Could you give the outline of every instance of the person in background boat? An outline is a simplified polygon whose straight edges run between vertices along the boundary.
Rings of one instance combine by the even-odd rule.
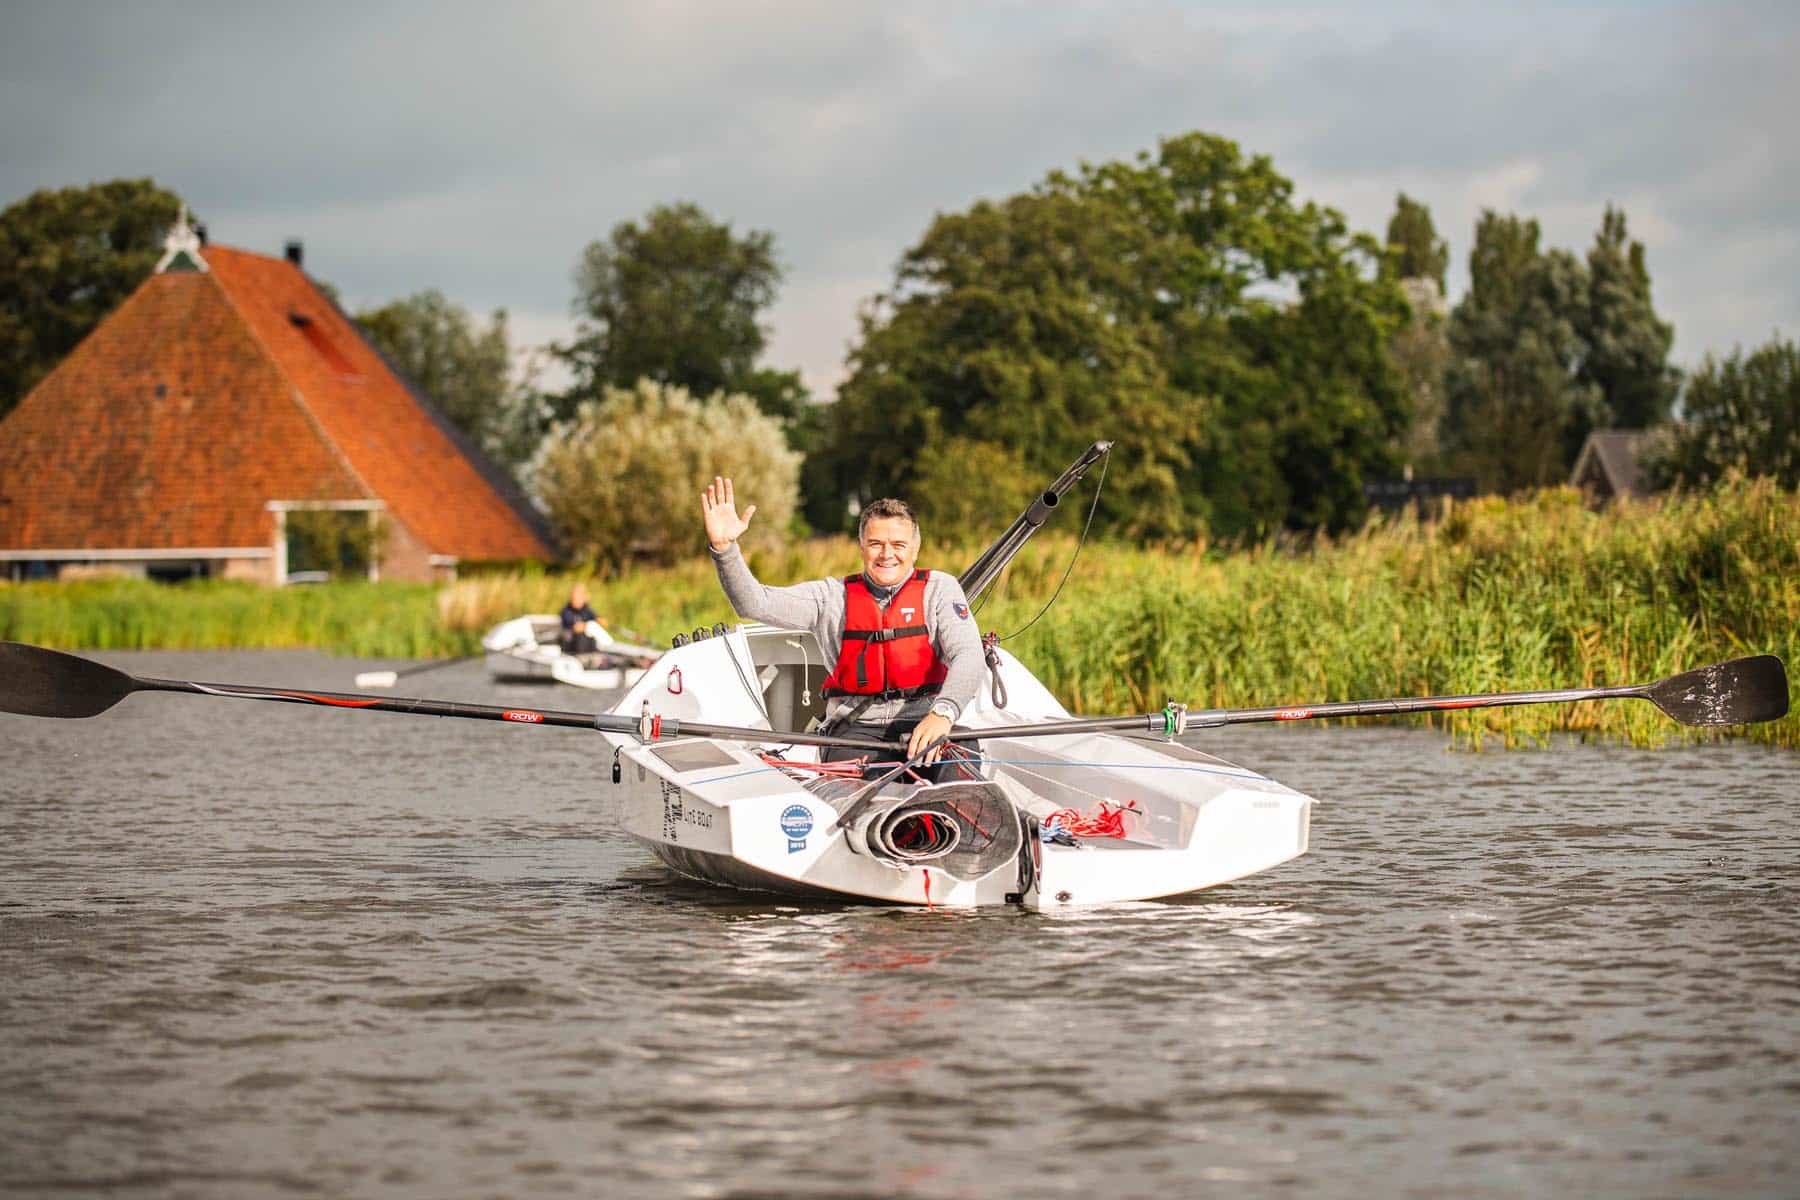
[[[572,586],[568,602],[560,612],[561,628],[559,639],[561,648],[565,653],[577,656],[591,656],[599,653],[599,645],[591,627],[599,622],[590,604],[590,593],[586,586],[578,583]]]
[[[984,662],[978,630],[958,578],[953,574],[915,569],[921,533],[911,508],[901,500],[881,499],[862,509],[858,538],[864,567],[859,574],[772,588],[759,582],[750,570],[737,543],[757,510],[754,503],[738,514],[731,479],[716,477],[701,498],[705,529],[721,585],[740,616],[784,628],[812,630],[833,668],[823,689],[827,700],[826,729],[841,735],[905,741],[909,758],[948,732],[983,684]],[[826,760],[859,756],[855,750],[826,748]],[[875,761],[898,761],[897,754],[873,756]],[[943,754],[940,746],[925,761],[934,762]]]

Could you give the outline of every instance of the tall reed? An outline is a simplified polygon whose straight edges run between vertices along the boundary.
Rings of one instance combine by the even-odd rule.
[[[273,589],[242,582],[199,581],[170,585],[127,579],[97,579],[68,583],[0,584],[0,637],[66,649],[233,648],[316,648],[367,657],[426,657],[470,652],[478,647],[478,635],[447,625],[437,617],[435,587],[423,584],[347,582]]]

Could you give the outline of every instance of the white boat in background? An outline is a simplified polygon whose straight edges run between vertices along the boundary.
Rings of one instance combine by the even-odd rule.
[[[657,648],[618,641],[598,622],[589,622],[590,630],[600,648],[596,654],[578,656],[565,652],[560,645],[561,623],[558,615],[530,614],[505,621],[489,630],[482,639],[486,667],[491,677],[505,681],[558,682],[591,689],[611,690],[634,685],[664,652]]]

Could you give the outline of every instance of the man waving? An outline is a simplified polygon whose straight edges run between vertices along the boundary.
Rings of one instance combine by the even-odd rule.
[[[919,527],[910,506],[897,499],[881,499],[862,509],[858,538],[864,567],[858,574],[768,588],[753,576],[737,544],[756,511],[753,504],[738,514],[731,480],[717,477],[701,496],[705,528],[723,590],[740,616],[783,628],[811,630],[834,666],[825,683],[828,727],[839,734],[893,741],[905,738],[909,758],[947,732],[982,685],[983,660],[979,636],[962,588],[954,575],[914,568],[920,545]],[[852,757],[856,752],[829,747],[825,759]],[[937,761],[941,748],[926,759]]]

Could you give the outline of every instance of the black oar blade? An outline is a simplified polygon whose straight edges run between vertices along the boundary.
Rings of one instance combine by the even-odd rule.
[[[1662,711],[1679,722],[1693,726],[1716,726],[1757,723],[1777,719],[1789,712],[1788,680],[1780,658],[1763,654],[1696,669],[1663,680],[1650,687],[1646,695]]]
[[[80,657],[22,643],[0,642],[0,712],[59,718],[87,718],[105,711],[136,689],[135,681],[129,675]]]

